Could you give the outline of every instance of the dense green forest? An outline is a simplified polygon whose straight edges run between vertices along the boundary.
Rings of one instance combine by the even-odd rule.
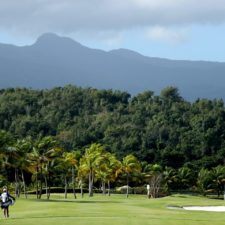
[[[225,145],[225,110],[223,100],[214,100],[200,99],[192,103],[185,101],[179,94],[177,88],[169,87],[164,89],[159,96],[154,96],[153,92],[147,91],[131,98],[130,93],[108,90],[84,89],[72,86],[67,86],[63,88],[56,88],[49,90],[11,89],[6,89],[0,90],[0,129],[7,131],[15,137],[20,139],[30,136],[34,138],[41,136],[55,136],[56,138],[66,150],[75,149],[81,149],[88,145],[96,142],[107,146],[107,150],[115,154],[120,159],[127,154],[131,153],[138,157],[140,161],[146,161],[150,163],[158,163],[164,166],[170,166],[176,168],[188,164],[199,167],[211,167],[224,163]]]
[[[152,91],[146,91],[132,97],[129,93],[109,90],[99,90],[91,88],[82,88],[69,85],[48,90],[35,90],[23,88],[12,88],[0,90],[0,159],[10,153],[10,148],[6,151],[6,146],[17,146],[17,149],[23,146],[23,141],[40,147],[40,142],[51,137],[61,150],[60,154],[72,152],[79,152],[80,158],[95,142],[104,147],[104,151],[114,156],[122,162],[127,156],[132,155],[142,164],[142,171],[145,165],[157,165],[164,170],[171,169],[169,173],[174,173],[185,168],[192,171],[192,176],[201,173],[207,173],[220,165],[224,165],[225,145],[225,110],[223,100],[219,99],[212,100],[204,99],[199,99],[194,102],[185,101],[180,95],[177,87],[168,87],[162,90],[159,96],[155,95]],[[7,177],[13,179],[13,172],[9,170]],[[2,162],[1,168],[11,166]],[[184,182],[178,187],[185,188]]]

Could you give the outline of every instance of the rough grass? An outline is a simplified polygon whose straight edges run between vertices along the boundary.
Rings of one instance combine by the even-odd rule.
[[[61,194],[56,194],[51,196],[51,200],[47,201],[44,195],[42,200],[36,200],[33,196],[29,196],[29,199],[18,199],[15,205],[10,207],[10,219],[5,219],[1,216],[0,221],[0,225],[72,225],[76,224],[81,225],[121,225],[144,225],[146,224],[157,225],[224,225],[225,223],[225,213],[215,212],[186,211],[182,209],[167,209],[168,205],[176,206],[193,205],[203,206],[214,205],[225,205],[225,201],[200,197],[201,196],[179,195],[175,195],[158,199],[147,199],[146,196],[131,195],[127,200],[124,195],[112,195],[111,197],[99,195],[90,198],[86,196],[82,199],[78,194],[78,199],[73,199],[71,194],[66,201]]]

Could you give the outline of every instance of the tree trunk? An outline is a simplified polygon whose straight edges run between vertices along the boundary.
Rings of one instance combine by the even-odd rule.
[[[93,173],[94,172],[90,171],[89,176],[89,197],[92,197],[93,195]]]
[[[110,181],[108,181],[108,196],[112,195],[111,194],[110,189]]]
[[[72,167],[72,183],[73,189],[73,193],[75,200],[77,197],[76,198],[75,184],[75,178],[74,171],[74,167]]]
[[[105,195],[106,194],[106,190],[105,183],[106,182],[102,181],[102,194]]]
[[[65,177],[65,193],[64,194],[66,200],[67,198],[67,193],[68,185],[66,175]]]
[[[127,189],[126,198],[128,198],[129,194],[129,177],[127,173]]]
[[[45,183],[46,193],[46,197],[48,200],[48,186],[47,175],[45,175],[44,177]]]
[[[20,195],[19,192],[19,179],[18,172],[18,168],[15,168],[15,194],[18,199]]]
[[[26,185],[23,171],[21,168],[21,174],[23,186],[24,191],[24,195],[27,200],[27,198]]]
[[[41,199],[42,195],[43,185],[43,181],[42,183],[43,178],[42,165],[41,163],[40,174],[40,186],[39,195],[39,199]]]
[[[83,190],[83,180],[81,178],[80,190],[81,188],[81,197],[83,198],[84,195]]]
[[[38,166],[36,166],[36,196],[38,200],[39,191],[38,180]]]
[[[48,186],[48,197],[46,198],[50,199],[50,195],[51,191],[50,184]],[[50,181],[50,175],[48,173],[48,177],[49,179],[48,180]]]

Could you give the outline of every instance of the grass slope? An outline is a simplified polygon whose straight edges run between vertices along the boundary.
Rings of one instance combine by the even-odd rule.
[[[71,196],[66,200],[64,200],[62,195],[52,195],[50,200],[37,200],[30,196],[29,199],[19,199],[14,206],[10,207],[10,219],[4,219],[1,215],[0,222],[1,225],[75,225],[73,224],[82,225],[116,225],[120,224],[125,225],[143,225],[147,224],[156,225],[213,225],[225,225],[225,213],[213,212],[206,212],[186,211],[182,209],[168,209],[167,206],[172,205],[180,206],[187,205],[225,205],[225,201],[193,196],[182,195],[178,195],[157,199],[148,199],[144,196],[130,196],[127,200],[124,195],[114,195],[110,197],[106,196],[96,195],[91,198],[85,196],[82,200],[79,196],[75,201]]]

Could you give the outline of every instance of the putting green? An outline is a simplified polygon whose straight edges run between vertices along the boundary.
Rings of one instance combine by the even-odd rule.
[[[125,225],[143,225],[147,224],[156,225],[213,225],[225,225],[225,213],[213,212],[192,211],[168,209],[167,206],[170,205],[178,206],[189,205],[207,206],[212,205],[225,205],[225,201],[193,196],[183,195],[177,195],[156,199],[147,199],[146,196],[133,195],[126,199],[124,195],[114,195],[110,196],[95,195],[94,197],[90,198],[86,196],[82,199],[78,194],[78,199],[73,199],[71,194],[66,201],[61,194],[51,195],[51,199],[47,202],[44,195],[42,200],[36,200],[33,195],[26,199],[18,199],[15,205],[10,208],[10,218],[5,220],[1,214],[0,223],[2,225],[72,225],[76,224],[81,225],[87,224],[88,225],[116,225],[120,224]]]

